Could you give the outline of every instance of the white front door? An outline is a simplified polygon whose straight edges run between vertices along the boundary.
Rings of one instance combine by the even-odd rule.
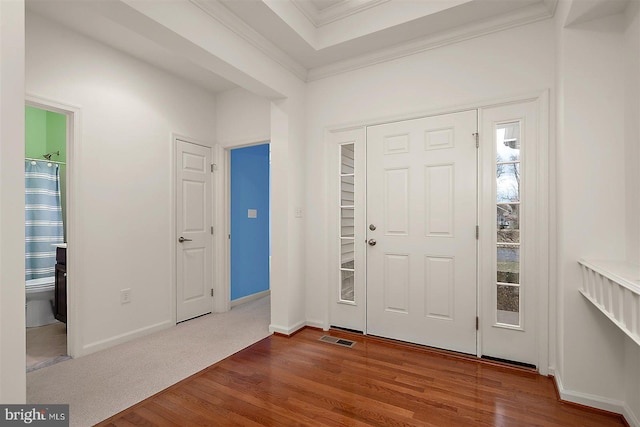
[[[176,153],[176,226],[177,286],[176,292],[177,300],[177,323],[208,313],[212,311],[213,266],[212,247],[212,193],[211,148],[177,140]]]
[[[540,367],[538,351],[538,330],[539,290],[546,281],[540,274],[539,244],[544,241],[544,236],[539,230],[537,209],[541,203],[538,186],[540,181],[537,103],[533,101],[484,109],[481,113],[482,161],[484,169],[482,176],[481,276],[482,280],[481,311],[480,320],[482,336],[481,356],[489,357],[528,364]]]
[[[476,355],[477,267],[477,152],[475,134],[477,130],[477,111],[457,113],[374,126],[367,129],[367,236],[369,243],[367,254],[367,333]]]

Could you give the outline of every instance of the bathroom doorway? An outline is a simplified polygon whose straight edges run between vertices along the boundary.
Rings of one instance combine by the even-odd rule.
[[[68,211],[69,191],[68,181],[69,141],[73,128],[73,112],[30,99],[25,106],[25,156],[24,160],[25,182],[25,263],[26,371],[30,372],[70,358],[67,321],[68,317],[67,290],[67,239],[69,231]]]
[[[270,292],[271,229],[270,183],[270,143],[231,149],[230,151],[230,291],[231,307],[267,296]]]

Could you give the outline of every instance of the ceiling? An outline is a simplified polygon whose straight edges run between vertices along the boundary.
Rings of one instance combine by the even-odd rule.
[[[276,47],[307,71],[311,80],[323,77],[328,72],[334,72],[335,64],[356,58],[363,58],[362,66],[367,65],[367,57],[387,50],[402,49],[410,44],[427,46],[436,40],[440,45],[450,37],[452,42],[521,24],[551,17],[555,10],[556,0],[326,0],[329,5],[319,10],[325,3],[320,0],[191,0],[208,13],[217,17],[229,12],[258,33],[254,39],[256,43],[270,44]]]
[[[552,17],[558,0],[167,0],[172,1],[188,1],[257,47],[304,81],[309,81],[496,31]],[[189,80],[213,92],[220,92],[236,86],[232,83],[194,64],[185,67],[184,61],[177,61],[179,54],[119,23],[118,16],[112,9],[129,7],[127,3],[146,0],[27,0],[27,9],[61,23],[72,29]]]

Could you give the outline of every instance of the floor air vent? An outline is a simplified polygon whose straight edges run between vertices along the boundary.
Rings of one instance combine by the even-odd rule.
[[[324,335],[318,340],[325,342],[351,348],[357,343],[355,341]]]

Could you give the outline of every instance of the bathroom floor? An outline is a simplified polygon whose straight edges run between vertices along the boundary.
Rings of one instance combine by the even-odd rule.
[[[39,327],[27,328],[26,337],[26,371],[28,372],[54,364],[69,358],[67,354],[66,324],[59,322],[48,325]]]

